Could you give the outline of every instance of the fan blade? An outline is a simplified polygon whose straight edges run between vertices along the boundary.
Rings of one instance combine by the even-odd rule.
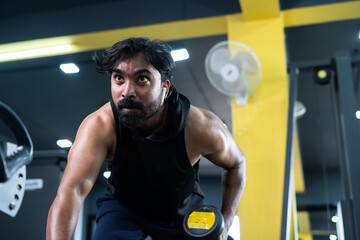
[[[221,85],[223,89],[224,89],[232,95],[237,95],[240,91],[244,96],[244,93],[249,93],[249,86],[243,73],[240,72],[237,79],[233,81],[228,81],[224,79],[221,81]]]
[[[238,52],[231,61],[234,64],[238,66],[238,68],[244,71],[249,74],[255,74],[257,70],[258,67],[256,62],[253,58],[253,56],[248,53],[244,52]]]
[[[210,67],[212,71],[218,74],[221,74],[221,70],[224,65],[230,61],[230,56],[229,51],[225,48],[217,48],[219,49],[215,49],[210,55],[209,61]]]

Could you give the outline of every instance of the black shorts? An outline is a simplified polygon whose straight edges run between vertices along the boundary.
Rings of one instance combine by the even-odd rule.
[[[120,203],[111,195],[105,195],[97,198],[97,204],[98,210],[96,218],[96,228],[93,240],[141,240],[149,236],[154,240],[182,240],[186,239],[181,222],[167,225],[157,224],[152,221],[141,216],[137,213]]]

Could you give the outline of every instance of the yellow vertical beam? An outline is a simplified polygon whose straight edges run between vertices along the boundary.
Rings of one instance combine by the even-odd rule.
[[[294,156],[294,164],[293,169],[294,167],[295,188],[296,193],[305,193],[305,184],[303,170],[302,161],[299,142],[299,138],[298,133],[297,126],[295,127],[294,136],[294,148],[293,152]]]
[[[303,240],[313,240],[312,234],[311,231],[310,217],[308,212],[306,211],[301,211],[303,212],[298,212],[298,218],[299,234],[299,238]]]
[[[245,20],[254,20],[262,18],[264,18],[279,17],[280,13],[280,9],[279,2],[278,0],[239,0],[242,12]]]
[[[295,227],[294,223],[295,219],[294,216],[295,218],[294,213],[294,211],[291,211],[291,218],[290,233],[290,240],[298,240],[296,239],[295,238]]]
[[[292,206],[291,213],[291,225],[290,236],[290,240],[297,240],[299,239],[298,230],[298,225],[297,208],[296,193],[295,182],[295,178],[294,169],[292,169],[291,180],[291,187],[292,185],[291,192],[292,192],[291,197],[291,208]]]
[[[241,225],[241,239],[280,239],[285,159],[288,103],[288,90],[285,53],[283,19],[280,17],[249,21],[245,21],[241,16],[229,16],[227,21],[228,27],[228,39],[241,42],[253,49],[261,62],[263,75],[260,84],[254,93],[260,100],[255,102],[250,98],[247,106],[238,106],[232,101],[232,121],[235,140],[243,150],[247,159],[247,185],[241,202],[238,209]],[[245,127],[247,131],[243,131]]]

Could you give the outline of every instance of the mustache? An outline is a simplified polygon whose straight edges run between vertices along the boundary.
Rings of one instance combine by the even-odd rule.
[[[124,98],[126,99],[123,99],[119,101],[118,100],[117,106],[119,110],[123,108],[133,108],[142,110],[144,109],[144,105],[142,103],[134,101],[135,100]]]

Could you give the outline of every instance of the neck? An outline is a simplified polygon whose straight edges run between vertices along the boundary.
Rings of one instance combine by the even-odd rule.
[[[164,125],[166,121],[167,114],[167,110],[168,108],[167,104],[162,104],[157,113],[137,128],[146,136],[150,135],[160,130]]]

